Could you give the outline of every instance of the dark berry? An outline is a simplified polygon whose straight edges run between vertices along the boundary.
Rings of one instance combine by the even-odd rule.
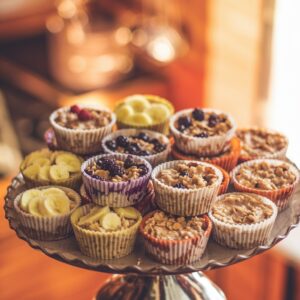
[[[79,114],[79,113],[81,110],[81,108],[77,105],[72,105],[70,108],[70,110],[72,113]]]
[[[191,121],[190,117],[186,116],[182,117],[181,116],[178,120],[178,125],[180,129],[182,127],[187,128],[191,126]]]
[[[155,145],[160,144],[159,140],[155,138],[151,139],[150,143],[151,143]]]
[[[137,167],[138,167],[140,171],[139,172],[140,176],[143,176],[147,174],[148,173],[148,169],[146,165],[144,164],[138,164]]]
[[[177,183],[172,187],[176,188],[185,189],[186,187],[181,183]]]
[[[87,121],[92,119],[93,117],[90,111],[89,111],[85,109],[81,109],[79,113],[78,112],[78,117],[80,121]]]
[[[189,176],[189,174],[187,170],[183,170],[185,171],[181,171],[179,175],[182,176]]]
[[[140,146],[139,148],[138,144],[134,143],[130,143],[126,148],[126,152],[130,153],[128,154],[138,155],[138,154],[140,151]]]
[[[127,137],[123,136],[118,136],[116,139],[117,146],[119,146],[125,148],[129,145],[129,142]]]
[[[101,169],[106,170],[110,170],[110,169],[114,164],[115,166],[115,160],[110,158],[101,158],[99,159],[98,159],[96,163]]]
[[[182,132],[186,129],[186,127],[182,125],[181,124],[178,128],[179,131]]]
[[[219,121],[218,115],[214,113],[212,113],[209,117],[208,122],[208,126],[211,127],[215,127]]]
[[[192,113],[193,118],[198,121],[203,121],[205,116],[203,110],[196,108],[195,108]]]
[[[196,137],[203,138],[207,138],[208,136],[209,135],[205,132],[202,132],[194,136]]]
[[[117,145],[115,140],[110,140],[105,143],[105,144],[109,149],[113,151],[116,150],[117,146]]]
[[[151,154],[149,151],[145,150],[141,150],[139,153],[140,156],[147,156]]]
[[[137,136],[137,138],[147,142],[148,140],[149,142],[150,138],[146,133],[142,132],[140,132]]]
[[[166,149],[166,145],[160,144],[156,144],[154,147],[155,152],[159,153],[160,152],[164,151]]]
[[[132,156],[128,156],[124,162],[124,166],[126,169],[131,167],[135,165],[135,164],[134,160]]]
[[[117,176],[122,176],[124,173],[124,168],[122,166],[115,164],[111,166],[109,170],[110,174],[112,177]]]

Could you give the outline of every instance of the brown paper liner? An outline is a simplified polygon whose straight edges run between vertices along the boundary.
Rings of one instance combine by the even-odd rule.
[[[241,148],[240,144],[240,140],[238,138],[234,137],[230,142],[230,149],[229,153],[227,153],[220,155],[208,157],[197,157],[197,156],[184,153],[177,148],[174,142],[173,138],[171,139],[172,147],[172,154],[175,159],[180,160],[195,160],[207,162],[219,166],[228,172],[229,172],[237,165],[240,153]]]
[[[216,165],[215,166],[222,172],[223,178],[221,185],[219,189],[218,194],[219,195],[226,193],[227,190],[230,182],[230,177],[227,171],[226,171],[222,168]]]
[[[148,234],[144,232],[144,228],[146,220],[152,216],[156,211],[153,211],[144,217],[140,226],[140,232],[144,239],[146,251],[156,260],[162,263],[167,264],[189,264],[200,259],[204,252],[209,238],[211,233],[212,227],[212,223],[208,216],[204,215],[207,224],[207,228],[203,236],[197,236],[186,239],[178,240],[167,240],[159,239]]]

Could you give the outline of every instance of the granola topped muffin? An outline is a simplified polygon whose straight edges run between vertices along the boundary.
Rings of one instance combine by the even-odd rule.
[[[212,156],[217,155],[225,151],[234,134],[236,127],[234,120],[230,115],[217,110],[205,108],[205,109],[196,108],[194,109],[187,109],[177,112],[170,120],[170,129],[175,141],[176,147],[181,151],[187,154],[193,154],[199,156]]]
[[[259,128],[250,128],[248,129],[240,129],[236,131],[237,136],[241,141],[241,145],[242,147],[240,156],[240,160],[244,161],[257,158],[284,158],[288,145],[288,141],[286,137],[281,133],[265,129]]]
[[[206,215],[191,217],[177,217],[166,213],[162,211],[157,210],[150,213],[144,217],[140,227],[140,231],[144,239],[146,251],[155,259],[166,264],[184,264],[191,263],[200,259],[205,249],[211,232],[212,226],[211,222]]]

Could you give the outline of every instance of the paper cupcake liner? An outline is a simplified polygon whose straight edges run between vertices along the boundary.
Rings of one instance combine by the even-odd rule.
[[[203,214],[208,212],[212,203],[215,199],[218,193],[223,177],[222,173],[219,169],[212,165],[204,162],[195,161],[195,163],[203,165],[210,167],[214,170],[218,177],[217,181],[213,185],[197,189],[181,189],[172,187],[165,184],[158,180],[156,177],[161,170],[174,167],[179,163],[189,163],[192,161],[171,161],[162,164],[158,166],[153,170],[152,175],[152,181],[154,186],[155,194],[155,199],[158,206],[163,210],[171,214],[182,216],[193,216]]]
[[[267,243],[270,234],[277,216],[278,209],[274,203],[270,200],[266,198],[259,195],[255,195],[258,197],[265,203],[272,206],[273,212],[272,216],[265,220],[259,223],[253,224],[231,224],[221,221],[214,217],[210,210],[208,215],[213,223],[213,239],[219,244],[226,247],[238,249],[248,249],[253,248],[259,245],[263,245]],[[225,194],[218,197],[216,201],[221,200],[229,194]]]
[[[136,135],[141,132],[145,133],[152,138],[162,139],[165,145],[166,145],[166,149],[163,151],[159,153],[145,156],[139,156],[145,159],[154,167],[159,164],[166,161],[171,150],[170,141],[166,136],[160,133],[148,130],[132,129],[123,129],[110,134],[103,139],[101,144],[103,149],[105,153],[114,154],[120,152],[113,151],[108,148],[105,143],[110,140],[115,140],[118,136],[122,135],[123,136],[129,136]]]
[[[133,180],[118,182],[104,181],[93,178],[85,172],[85,168],[102,157],[106,157],[124,160],[131,155],[123,154],[105,154],[103,155],[95,156],[89,159],[83,163],[81,168],[82,172],[83,182],[87,192],[91,197],[93,202],[99,205],[103,206],[107,205],[111,207],[122,207],[131,206],[137,203],[145,194],[147,190],[147,186],[151,175],[152,168],[149,162],[142,158],[136,156],[132,156],[135,162],[145,164],[148,169],[148,173],[143,176]]]
[[[82,216],[88,213],[94,205],[92,204],[87,204],[76,209],[71,216],[71,222],[76,239],[79,245],[79,247],[82,253],[90,257],[102,259],[114,259],[118,258],[123,257],[131,253],[133,249],[138,229],[142,219],[141,218],[134,225],[129,228],[114,232],[107,232],[103,233],[89,230],[81,228],[77,224],[78,219]]]
[[[222,135],[214,136],[206,138],[198,138],[181,133],[178,129],[175,128],[175,123],[179,117],[192,113],[193,109],[186,109],[178,112],[170,118],[170,130],[172,135],[173,135],[176,147],[181,151],[185,153],[196,155],[201,157],[204,156],[214,156],[222,153],[229,144],[235,133],[236,127],[235,121],[233,119],[230,115],[226,114],[232,124],[232,128],[228,131]],[[202,110],[205,112],[212,112],[221,113],[220,111],[213,109],[208,109],[206,108]]]
[[[279,211],[283,211],[288,205],[289,201],[292,197],[295,191],[297,185],[299,181],[299,172],[296,167],[289,163],[285,162],[289,167],[291,172],[295,174],[296,178],[295,182],[287,187],[274,190],[265,190],[247,187],[242,185],[236,180],[235,176],[242,166],[251,165],[258,162],[265,161],[271,164],[279,165],[283,163],[282,160],[268,159],[256,159],[258,160],[253,160],[245,162],[239,165],[233,169],[231,176],[233,185],[236,190],[242,192],[254,193],[268,198],[272,200],[278,207]]]
[[[155,211],[144,217],[140,227],[140,232],[144,239],[144,243],[146,251],[156,260],[164,264],[189,264],[194,262],[200,259],[204,252],[211,232],[212,224],[208,217],[204,216],[206,220],[207,224],[207,228],[203,236],[196,236],[188,239],[176,240],[165,240],[156,238],[144,232],[144,227],[145,221],[155,213]]]
[[[169,128],[169,119],[171,118],[167,118],[165,121],[160,123],[146,126],[139,126],[125,123],[119,120],[117,120],[117,125],[118,129],[133,129],[131,128],[140,129],[146,129],[159,132],[164,134],[168,134]],[[152,95],[145,95],[150,102],[155,103],[162,103],[169,107],[171,113],[170,114],[171,116],[174,112],[174,108],[172,104],[167,100],[158,96]],[[124,99],[116,103],[115,109],[124,102]]]
[[[72,199],[75,199],[76,203],[75,207],[67,214],[58,216],[48,217],[41,217],[32,215],[21,210],[19,206],[19,203],[23,194],[23,192],[19,194],[16,198],[14,202],[14,208],[17,214],[19,221],[24,232],[27,236],[33,239],[41,240],[46,241],[51,241],[63,239],[67,237],[72,233],[72,229],[70,221],[70,216],[73,211],[80,205],[80,196],[73,190],[65,187],[57,186],[44,186],[42,187],[37,187],[37,189],[44,189],[52,187],[56,187],[74,195]]]
[[[218,166],[216,166],[222,173],[223,177],[222,182],[219,189],[218,194],[219,195],[226,193],[227,190],[230,182],[230,178],[228,173],[222,168]]]
[[[50,116],[50,123],[53,128],[59,149],[61,149],[75,153],[84,155],[86,154],[97,153],[101,151],[101,141],[104,137],[112,132],[116,121],[116,117],[112,112],[111,116],[112,118],[111,123],[106,126],[99,128],[85,130],[81,129],[71,129],[63,127],[56,123],[55,120],[58,111],[64,111],[70,108],[63,107],[53,112]]]
[[[229,172],[237,165],[240,153],[240,142],[238,138],[235,137],[231,139],[229,146],[230,151],[216,156],[204,157],[198,157],[194,155],[190,155],[183,152],[177,149],[176,145],[173,142],[172,149],[172,154],[175,159],[184,160],[193,160],[202,161],[213,164],[219,166]]]
[[[287,142],[285,147],[282,149],[281,150],[270,153],[268,155],[252,156],[249,155],[245,153],[240,152],[239,161],[238,159],[239,163],[240,163],[255,159],[263,159],[261,158],[268,159],[280,159],[284,160],[286,158],[286,154],[288,147],[288,140],[285,136]],[[283,137],[284,135],[279,132],[272,130],[266,130],[267,132],[281,134]],[[243,131],[243,130],[254,129],[252,128],[247,128],[243,129],[239,129]],[[242,141],[241,143],[241,149],[242,147]]]

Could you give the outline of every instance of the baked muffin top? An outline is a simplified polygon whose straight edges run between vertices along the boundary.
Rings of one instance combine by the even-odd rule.
[[[258,223],[267,219],[273,214],[273,208],[269,205],[263,202],[263,201],[259,196],[255,195],[246,194],[240,193],[230,193],[225,195],[222,199],[215,202],[212,207],[211,212],[213,216],[217,219],[226,223],[233,224],[251,224]]]

